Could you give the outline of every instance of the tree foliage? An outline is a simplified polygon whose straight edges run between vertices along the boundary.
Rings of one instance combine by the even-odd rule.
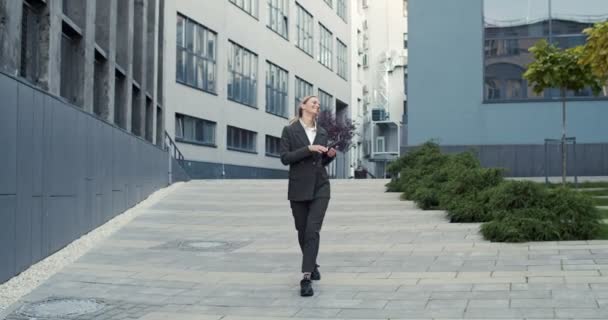
[[[583,31],[588,37],[581,56],[579,60],[580,64],[589,67],[596,77],[602,79],[605,83],[608,79],[608,22],[596,23],[593,28],[588,28]]]
[[[338,141],[342,141],[334,148],[339,151],[344,152],[349,148],[352,143],[352,140],[356,132],[356,126],[350,118],[341,119],[337,119],[331,111],[324,110],[319,113],[317,120],[318,124],[328,132],[328,140],[332,143]]]
[[[532,86],[534,93],[541,94],[545,89],[552,88],[557,88],[561,90],[564,97],[567,90],[578,91],[589,86],[596,95],[601,91],[603,83],[592,71],[589,65],[580,64],[579,62],[583,56],[584,48],[580,47],[571,48],[563,50],[559,48],[543,39],[528,50],[533,53],[535,60],[528,66],[528,70],[524,74],[524,78],[528,80]]]

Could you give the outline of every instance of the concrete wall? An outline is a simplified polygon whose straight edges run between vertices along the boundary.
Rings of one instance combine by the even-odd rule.
[[[3,150],[0,157],[0,284],[100,225],[146,198],[151,192],[168,185],[168,154],[154,145],[86,112],[4,73],[0,73],[0,95],[2,102],[0,109],[0,144]]]
[[[435,138],[441,145],[527,145],[531,144],[542,145],[545,138],[559,138],[561,134],[561,105],[557,102],[502,103],[484,104],[482,99],[483,95],[483,33],[482,0],[453,1],[431,0],[410,0],[409,5],[409,121],[409,145],[416,145]],[[578,143],[608,143],[608,101],[569,101],[567,132],[568,136],[575,136]]]
[[[185,0],[181,1],[167,1],[165,5],[165,25],[164,77],[167,110],[166,115],[166,130],[173,137],[175,133],[175,112],[216,122],[216,148],[177,142],[186,159],[202,163],[223,164],[273,170],[287,170],[277,158],[265,156],[265,135],[280,137],[283,128],[289,120],[266,112],[265,91],[267,60],[287,70],[289,79],[287,108],[290,112],[289,117],[293,116],[295,93],[294,83],[297,76],[313,84],[313,93],[317,94],[319,88],[333,95],[335,99],[350,102],[350,82],[339,77],[336,72],[336,37],[348,46],[348,50],[352,49],[350,43],[350,24],[343,21],[332,8],[322,1],[299,1],[314,17],[314,48],[316,53],[319,48],[319,21],[333,33],[334,42],[333,59],[333,71],[320,64],[315,57],[311,57],[297,47],[296,20],[296,1],[289,0],[289,41],[283,38],[268,27],[268,1],[259,1],[259,14],[257,19],[253,17],[228,1],[209,1]],[[211,94],[176,83],[176,20],[178,12],[217,33],[217,94]],[[229,39],[258,54],[257,109],[228,100],[227,95],[227,61]],[[227,150],[227,125],[238,127],[257,132],[257,154]],[[216,170],[215,164],[204,170]]]

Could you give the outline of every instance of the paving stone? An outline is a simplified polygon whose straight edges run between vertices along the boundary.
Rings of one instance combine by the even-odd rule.
[[[299,286],[301,257],[283,180],[255,181],[237,180],[233,181],[193,181],[182,185],[161,201],[147,207],[142,215],[21,300],[22,304],[34,303],[56,296],[100,299],[109,303],[108,309],[76,318],[80,320],[189,320],[386,319],[608,319],[608,241],[538,242],[517,244],[486,242],[479,233],[480,224],[449,224],[443,211],[420,211],[411,202],[399,200],[399,194],[383,192],[386,180],[332,181],[332,199],[323,226],[319,259],[322,281],[314,281],[315,296],[306,299],[299,296]],[[7,320],[30,320],[13,312]],[[238,202],[233,200],[235,189],[244,197]]]

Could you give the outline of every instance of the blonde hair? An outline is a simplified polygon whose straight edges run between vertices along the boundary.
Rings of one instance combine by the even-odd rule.
[[[289,121],[289,124],[292,124],[298,121],[299,121],[303,114],[303,112],[302,105],[306,104],[311,98],[316,97],[315,95],[308,95],[310,96],[306,96],[303,98],[298,106],[298,114],[293,118]]]

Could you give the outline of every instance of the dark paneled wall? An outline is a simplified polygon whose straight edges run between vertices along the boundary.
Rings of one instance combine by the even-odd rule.
[[[538,145],[502,145],[460,146],[441,146],[442,151],[453,153],[474,150],[483,167],[497,167],[506,168],[506,175],[512,177],[543,177],[545,173],[545,159],[544,144]],[[608,176],[608,143],[600,143],[592,144],[578,143],[576,147],[576,158],[574,154],[574,149],[572,145],[568,145],[567,168],[568,175],[572,176],[576,173],[580,176]],[[559,145],[549,145],[547,151],[548,160],[546,166],[549,176],[561,176],[561,150]],[[405,154],[411,147],[403,147],[400,154]]]
[[[186,160],[186,161],[181,162],[188,176],[192,179],[287,179],[289,171],[285,170],[269,169],[265,168],[231,165],[228,164],[224,165],[224,176],[222,176],[222,164],[216,163]],[[281,161],[278,158],[277,161]]]
[[[5,281],[146,198],[152,192],[168,185],[168,154],[157,147],[56,98],[4,74],[0,74],[0,284]]]

